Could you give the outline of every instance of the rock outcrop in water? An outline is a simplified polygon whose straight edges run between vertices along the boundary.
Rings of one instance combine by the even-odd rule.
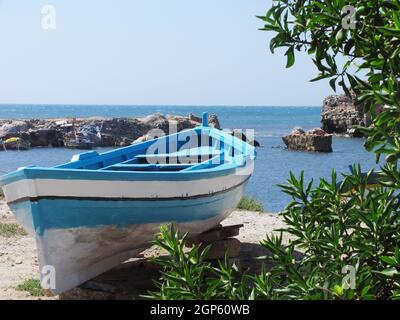
[[[352,127],[353,125],[369,126],[371,123],[369,116],[364,113],[362,106],[356,106],[353,101],[355,97],[349,97],[345,95],[331,95],[324,99],[321,118],[322,129],[328,133],[346,135],[352,137],[363,137],[362,133]]]
[[[332,152],[332,135],[328,134],[323,130],[319,128],[314,129],[306,132],[300,128],[295,128],[290,134],[285,136],[282,138],[288,149],[292,150],[296,150],[316,152]]]
[[[94,147],[108,147],[125,146],[150,139],[163,133],[167,134],[195,127],[201,125],[201,118],[195,116],[191,114],[187,117],[183,116],[169,115],[163,115],[159,113],[140,118],[115,118],[109,119],[97,117],[79,119],[73,118],[51,119],[7,120],[0,120],[0,142],[4,142],[11,138],[12,139],[18,138],[23,142],[32,147],[63,147],[80,148],[84,149]],[[220,129],[218,117],[214,114],[209,115],[209,125],[216,128]]]

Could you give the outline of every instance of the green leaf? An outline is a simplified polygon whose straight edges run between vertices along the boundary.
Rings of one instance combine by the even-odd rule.
[[[384,276],[392,278],[390,277],[392,277],[400,275],[400,272],[394,267],[390,268],[389,268],[379,272],[375,272],[378,274],[384,275]]]
[[[399,263],[394,257],[386,256],[381,256],[380,259],[384,262],[392,266],[398,266],[399,264]]]
[[[336,92],[336,80],[338,79],[334,78],[330,80],[329,83],[331,87],[333,90],[334,91]]]
[[[320,74],[316,77],[310,80],[310,82],[314,82],[324,79],[329,78],[333,76],[334,76],[334,75],[326,73],[327,74]]]
[[[336,40],[339,42],[343,40],[344,33],[342,29],[341,29],[337,32],[336,36]]]
[[[285,56],[287,56],[287,61],[286,68],[289,68],[294,65],[295,61],[294,48],[293,46],[291,47],[286,51]]]

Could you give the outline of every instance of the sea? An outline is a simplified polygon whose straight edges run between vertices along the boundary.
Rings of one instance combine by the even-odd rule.
[[[318,153],[290,151],[285,148],[281,138],[295,127],[300,127],[306,130],[319,127],[321,107],[315,106],[149,106],[111,105],[0,105],[0,119],[56,118],[61,117],[90,117],[94,116],[111,117],[130,117],[143,116],[157,112],[165,114],[187,115],[191,112],[200,116],[202,112],[216,113],[223,128],[238,129],[252,129],[255,133],[255,138],[260,142],[261,147],[257,149],[257,159],[255,165],[255,171],[248,183],[246,189],[246,194],[262,202],[266,212],[278,212],[284,209],[291,199],[281,191],[277,184],[285,184],[291,170],[297,176],[303,171],[307,180],[313,179],[317,183],[320,178],[330,178],[333,168],[339,173],[349,173],[349,166],[353,164],[360,164],[363,171],[377,166],[374,155],[365,151],[363,146],[364,140],[360,138],[333,137],[333,153]],[[20,167],[29,165],[44,166],[51,166],[69,161],[77,151],[63,148],[34,148],[27,151],[0,151],[0,174],[12,171]],[[98,153],[106,149],[98,148]]]

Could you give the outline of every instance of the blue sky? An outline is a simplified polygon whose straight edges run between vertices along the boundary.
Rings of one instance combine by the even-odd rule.
[[[268,49],[269,34],[258,30],[263,22],[254,16],[264,14],[271,4],[271,0],[59,0],[0,0],[0,103],[81,104],[233,105],[321,105],[323,98],[332,92],[326,82],[312,83],[307,81],[317,74],[309,56],[297,56],[297,63],[293,68],[285,69],[285,58],[280,50],[273,56]],[[56,10],[56,30],[42,30],[42,6],[52,4]]]

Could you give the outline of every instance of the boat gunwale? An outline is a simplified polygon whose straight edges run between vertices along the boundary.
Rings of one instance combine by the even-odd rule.
[[[60,169],[52,168],[32,167],[22,168],[6,175],[0,177],[0,187],[24,179],[49,179],[94,180],[115,181],[113,180],[130,181],[171,181],[194,180],[205,179],[233,174],[235,174],[237,169],[246,167],[247,163],[226,163],[213,168],[198,169],[191,171],[121,171],[113,171],[101,170],[103,171],[80,169]]]

